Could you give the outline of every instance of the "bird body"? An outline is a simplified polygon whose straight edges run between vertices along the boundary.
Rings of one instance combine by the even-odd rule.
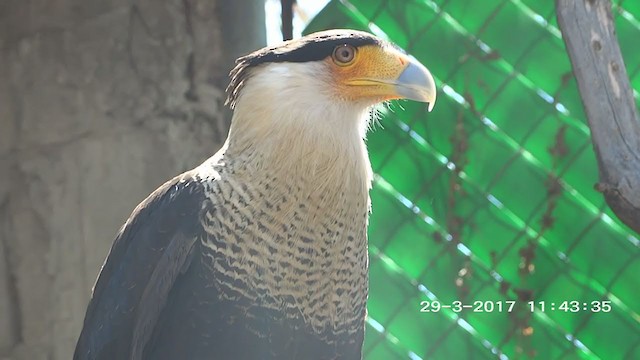
[[[203,209],[200,215],[205,236],[196,244],[194,266],[186,276],[203,276],[202,281],[195,281],[179,296],[182,310],[166,312],[169,325],[155,340],[157,353],[148,358],[178,358],[185,350],[173,355],[177,338],[186,337],[179,342],[187,349],[195,349],[210,338],[212,347],[200,346],[202,353],[194,353],[192,358],[206,358],[204,354],[221,352],[221,344],[231,347],[222,353],[235,355],[224,358],[300,358],[335,358],[339,354],[350,354],[347,358],[357,358],[362,339],[367,289],[366,217],[367,207],[367,190],[364,179],[351,184],[343,183],[341,189],[360,193],[360,197],[347,197],[327,191],[327,182],[313,173],[313,169],[301,165],[295,170],[260,168],[260,164],[273,163],[262,154],[256,159],[215,158],[196,169],[197,183],[204,187]],[[193,335],[189,329],[193,324],[202,329],[212,329],[207,323],[230,323],[234,330],[201,331]],[[245,347],[236,347],[235,338],[256,338]],[[208,310],[210,298],[216,299],[216,310]],[[330,344],[336,348],[322,355],[326,344]],[[271,348],[282,350],[269,356]],[[319,334],[318,339],[310,334]]]
[[[372,174],[364,140],[371,109],[384,91],[357,84],[358,93],[344,83],[344,70],[355,71],[346,62],[353,53],[339,53],[345,45],[366,55],[368,47],[383,49],[382,57],[403,55],[371,35],[347,30],[320,33],[275,47],[263,49],[240,59],[233,73],[228,98],[235,111],[224,148],[200,166],[165,183],[138,206],[118,234],[96,284],[73,359],[361,359],[368,284],[367,225]],[[430,92],[418,100],[435,101],[433,79],[429,84],[418,84]],[[408,58],[400,57],[401,68],[394,76],[404,72]],[[363,80],[351,74],[348,79]]]

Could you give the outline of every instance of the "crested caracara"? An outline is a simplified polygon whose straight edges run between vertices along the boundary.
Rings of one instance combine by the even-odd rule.
[[[228,137],[222,149],[198,167],[168,181],[137,206],[118,234],[95,285],[73,359],[223,359],[360,359],[364,335],[368,281],[367,227],[372,173],[364,140],[373,105],[392,99],[410,99],[434,104],[437,90],[429,70],[395,46],[367,33],[350,30],[335,30],[316,33],[254,52],[238,59],[228,89],[228,101],[234,112]]]

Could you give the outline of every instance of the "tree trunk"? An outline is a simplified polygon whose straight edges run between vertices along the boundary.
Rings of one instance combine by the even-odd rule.
[[[92,286],[118,229],[136,205],[154,189],[172,176],[196,166],[219,148],[226,135],[230,113],[223,109],[228,72],[235,57],[264,45],[264,2],[260,0],[244,1],[206,0],[61,0],[57,1],[30,0],[0,2],[0,359],[71,359]]]
[[[628,77],[615,33],[610,0],[556,0],[556,9],[558,20],[577,81],[591,131],[593,144],[598,161],[600,181],[596,186],[596,190],[603,192],[607,203],[618,217],[633,230],[640,234],[640,123]]]

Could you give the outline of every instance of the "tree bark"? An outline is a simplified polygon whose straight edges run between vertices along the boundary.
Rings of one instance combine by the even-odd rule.
[[[558,20],[577,81],[591,131],[593,144],[598,162],[600,179],[595,189],[604,194],[607,203],[618,217],[633,230],[640,234],[640,124],[632,90],[615,33],[610,0],[556,0],[556,11]]]
[[[92,287],[117,231],[134,207],[155,188],[174,175],[196,166],[220,147],[226,135],[230,112],[223,107],[228,72],[235,57],[265,45],[264,2],[260,0],[240,1],[212,0],[30,0],[0,2],[0,359],[71,359]]]

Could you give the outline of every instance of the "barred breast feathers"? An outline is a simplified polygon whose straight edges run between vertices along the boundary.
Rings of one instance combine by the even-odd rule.
[[[203,215],[203,225],[212,238],[236,243],[239,235],[241,244],[234,249],[241,253],[234,253],[231,246],[223,248],[210,241],[203,244],[213,252],[214,271],[231,274],[246,274],[242,280],[242,289],[232,289],[249,297],[257,297],[256,288],[264,289],[274,301],[266,306],[285,308],[287,313],[301,315],[313,328],[339,327],[363,318],[367,292],[367,258],[366,229],[369,207],[369,191],[372,174],[364,140],[369,113],[367,106],[350,106],[339,100],[329,107],[318,107],[317,101],[287,107],[287,95],[262,92],[251,83],[268,80],[257,76],[242,90],[255,104],[236,107],[229,136],[219,153],[200,167],[201,176],[209,179],[208,192],[215,207],[221,207],[223,202],[233,202],[234,212],[219,210]],[[277,66],[271,72],[261,70],[260,74],[278,74]],[[242,229],[232,234],[230,229]],[[237,102],[244,101],[241,95]]]

